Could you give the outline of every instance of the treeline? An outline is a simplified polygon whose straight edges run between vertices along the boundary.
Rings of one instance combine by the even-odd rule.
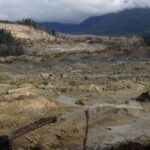
[[[24,19],[20,21],[15,22],[18,24],[31,26],[35,28],[39,27],[38,26],[37,23],[33,20],[29,18],[30,19]]]
[[[13,24],[13,22],[6,20],[0,20],[0,23],[6,23]]]
[[[35,28],[39,27],[38,26],[36,22],[35,20],[34,22],[34,20],[30,18],[25,18],[27,19],[24,19],[16,21],[0,20],[0,23],[4,23],[15,24],[25,25],[34,27]]]
[[[11,33],[11,32],[4,29],[0,29],[0,55],[1,57],[8,56],[15,56],[22,55],[24,52],[22,47],[19,41],[14,38]]]

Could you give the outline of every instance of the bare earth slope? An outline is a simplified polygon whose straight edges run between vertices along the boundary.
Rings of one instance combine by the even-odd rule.
[[[11,33],[12,33],[14,37],[21,39],[25,39],[38,40],[43,39],[54,40],[55,38],[47,33],[41,30],[39,30],[29,26],[20,25],[10,24],[4,23],[0,23],[0,29],[5,29],[11,31]]]

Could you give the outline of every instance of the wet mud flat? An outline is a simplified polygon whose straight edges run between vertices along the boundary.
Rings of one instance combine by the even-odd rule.
[[[44,61],[37,61],[33,60],[28,62],[18,61],[11,64],[4,63],[0,65],[0,135],[7,135],[16,130],[43,118],[47,118],[55,116],[57,117],[57,121],[52,124],[45,125],[13,140],[12,145],[13,149],[20,149],[24,150],[28,147],[33,147],[40,143],[45,150],[62,149],[83,149],[83,142],[85,137],[86,121],[85,111],[89,109],[89,128],[87,141],[86,145],[88,149],[98,149],[108,147],[110,147],[119,143],[126,143],[126,141],[132,141],[146,146],[150,141],[150,105],[149,101],[143,102],[136,101],[136,98],[144,92],[150,91],[150,66],[149,55],[143,54],[140,58],[136,56],[125,57],[121,55],[109,56],[94,55],[75,53],[67,55],[62,60]]]

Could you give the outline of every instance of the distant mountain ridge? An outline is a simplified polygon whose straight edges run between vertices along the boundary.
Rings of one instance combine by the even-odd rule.
[[[39,23],[39,26],[44,28],[53,29],[59,32],[74,34],[87,34],[106,35],[126,35],[137,34],[150,31],[150,8],[135,8],[133,9],[129,9],[121,11],[116,13],[112,13],[100,16],[92,17],[91,17],[79,24],[66,24],[54,22],[53,23],[47,22]]]

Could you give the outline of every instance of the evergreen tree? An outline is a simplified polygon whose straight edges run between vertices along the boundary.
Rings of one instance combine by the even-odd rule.
[[[0,29],[0,56],[13,56],[22,55],[24,52],[22,47],[20,43],[12,36],[11,32],[4,29]]]
[[[29,18],[30,19],[26,18],[28,19],[24,19],[22,20],[17,22],[18,24],[31,26],[37,28],[38,27],[36,22],[33,20]]]

